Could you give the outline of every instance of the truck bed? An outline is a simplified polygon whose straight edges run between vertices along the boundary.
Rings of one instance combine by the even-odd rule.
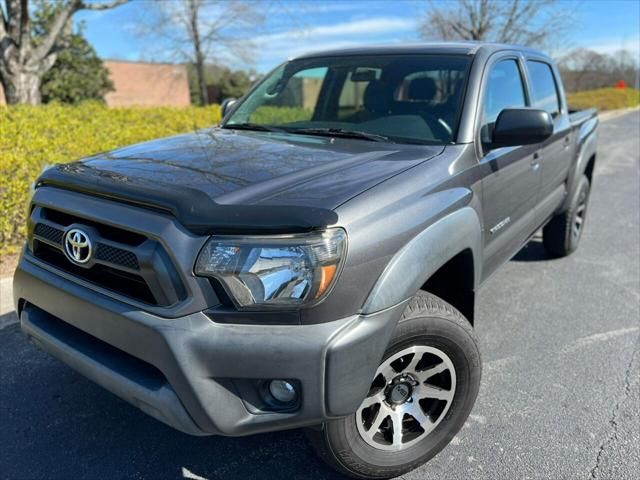
[[[575,125],[583,123],[591,119],[597,118],[597,110],[594,108],[588,108],[590,109],[574,110],[569,109],[569,118],[572,124]]]

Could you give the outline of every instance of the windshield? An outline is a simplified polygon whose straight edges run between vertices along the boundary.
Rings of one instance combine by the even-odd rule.
[[[376,55],[372,56],[347,56],[299,59],[283,64],[266,77],[244,100],[225,123],[222,128],[243,128],[261,130],[284,130],[291,133],[344,135],[375,141],[386,140],[396,142],[438,144],[452,143],[457,129],[458,119],[470,61],[470,57],[459,55]]]

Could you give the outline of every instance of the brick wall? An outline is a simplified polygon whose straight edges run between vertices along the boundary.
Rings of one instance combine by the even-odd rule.
[[[143,63],[109,60],[104,64],[110,70],[110,76],[116,91],[106,94],[106,101],[109,106],[126,106],[135,105],[158,106],[185,106],[190,105],[190,95],[186,67],[182,65]]]
[[[116,91],[106,94],[106,101],[109,106],[129,106],[133,105],[156,106],[190,106],[190,95],[186,67],[182,65],[145,63],[108,60],[104,64],[110,70],[110,76]],[[0,105],[4,104],[4,93],[0,84]]]

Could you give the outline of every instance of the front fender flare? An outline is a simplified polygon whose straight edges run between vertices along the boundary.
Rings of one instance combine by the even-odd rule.
[[[462,251],[470,249],[473,255],[474,273],[474,288],[479,284],[479,268],[481,264],[482,228],[476,211],[469,205],[449,214],[435,222],[415,237],[394,255],[374,286],[363,307],[363,314],[369,314],[394,306],[413,296],[428,279],[433,274],[448,261]]]

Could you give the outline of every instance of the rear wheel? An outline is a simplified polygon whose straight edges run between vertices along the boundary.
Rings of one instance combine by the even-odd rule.
[[[590,183],[587,177],[583,174],[574,192],[569,208],[565,211],[555,216],[543,229],[543,242],[545,247],[548,252],[557,257],[563,257],[571,254],[577,249],[582,235],[586,218],[590,189]]]
[[[471,325],[459,312],[442,300],[428,293],[420,292],[410,302],[377,370],[366,398],[356,413],[348,417],[323,424],[322,429],[309,431],[309,435],[320,456],[330,465],[342,473],[358,478],[391,478],[412,470],[430,459],[446,446],[463,425],[473,406],[478,392],[481,373],[480,355]]]

